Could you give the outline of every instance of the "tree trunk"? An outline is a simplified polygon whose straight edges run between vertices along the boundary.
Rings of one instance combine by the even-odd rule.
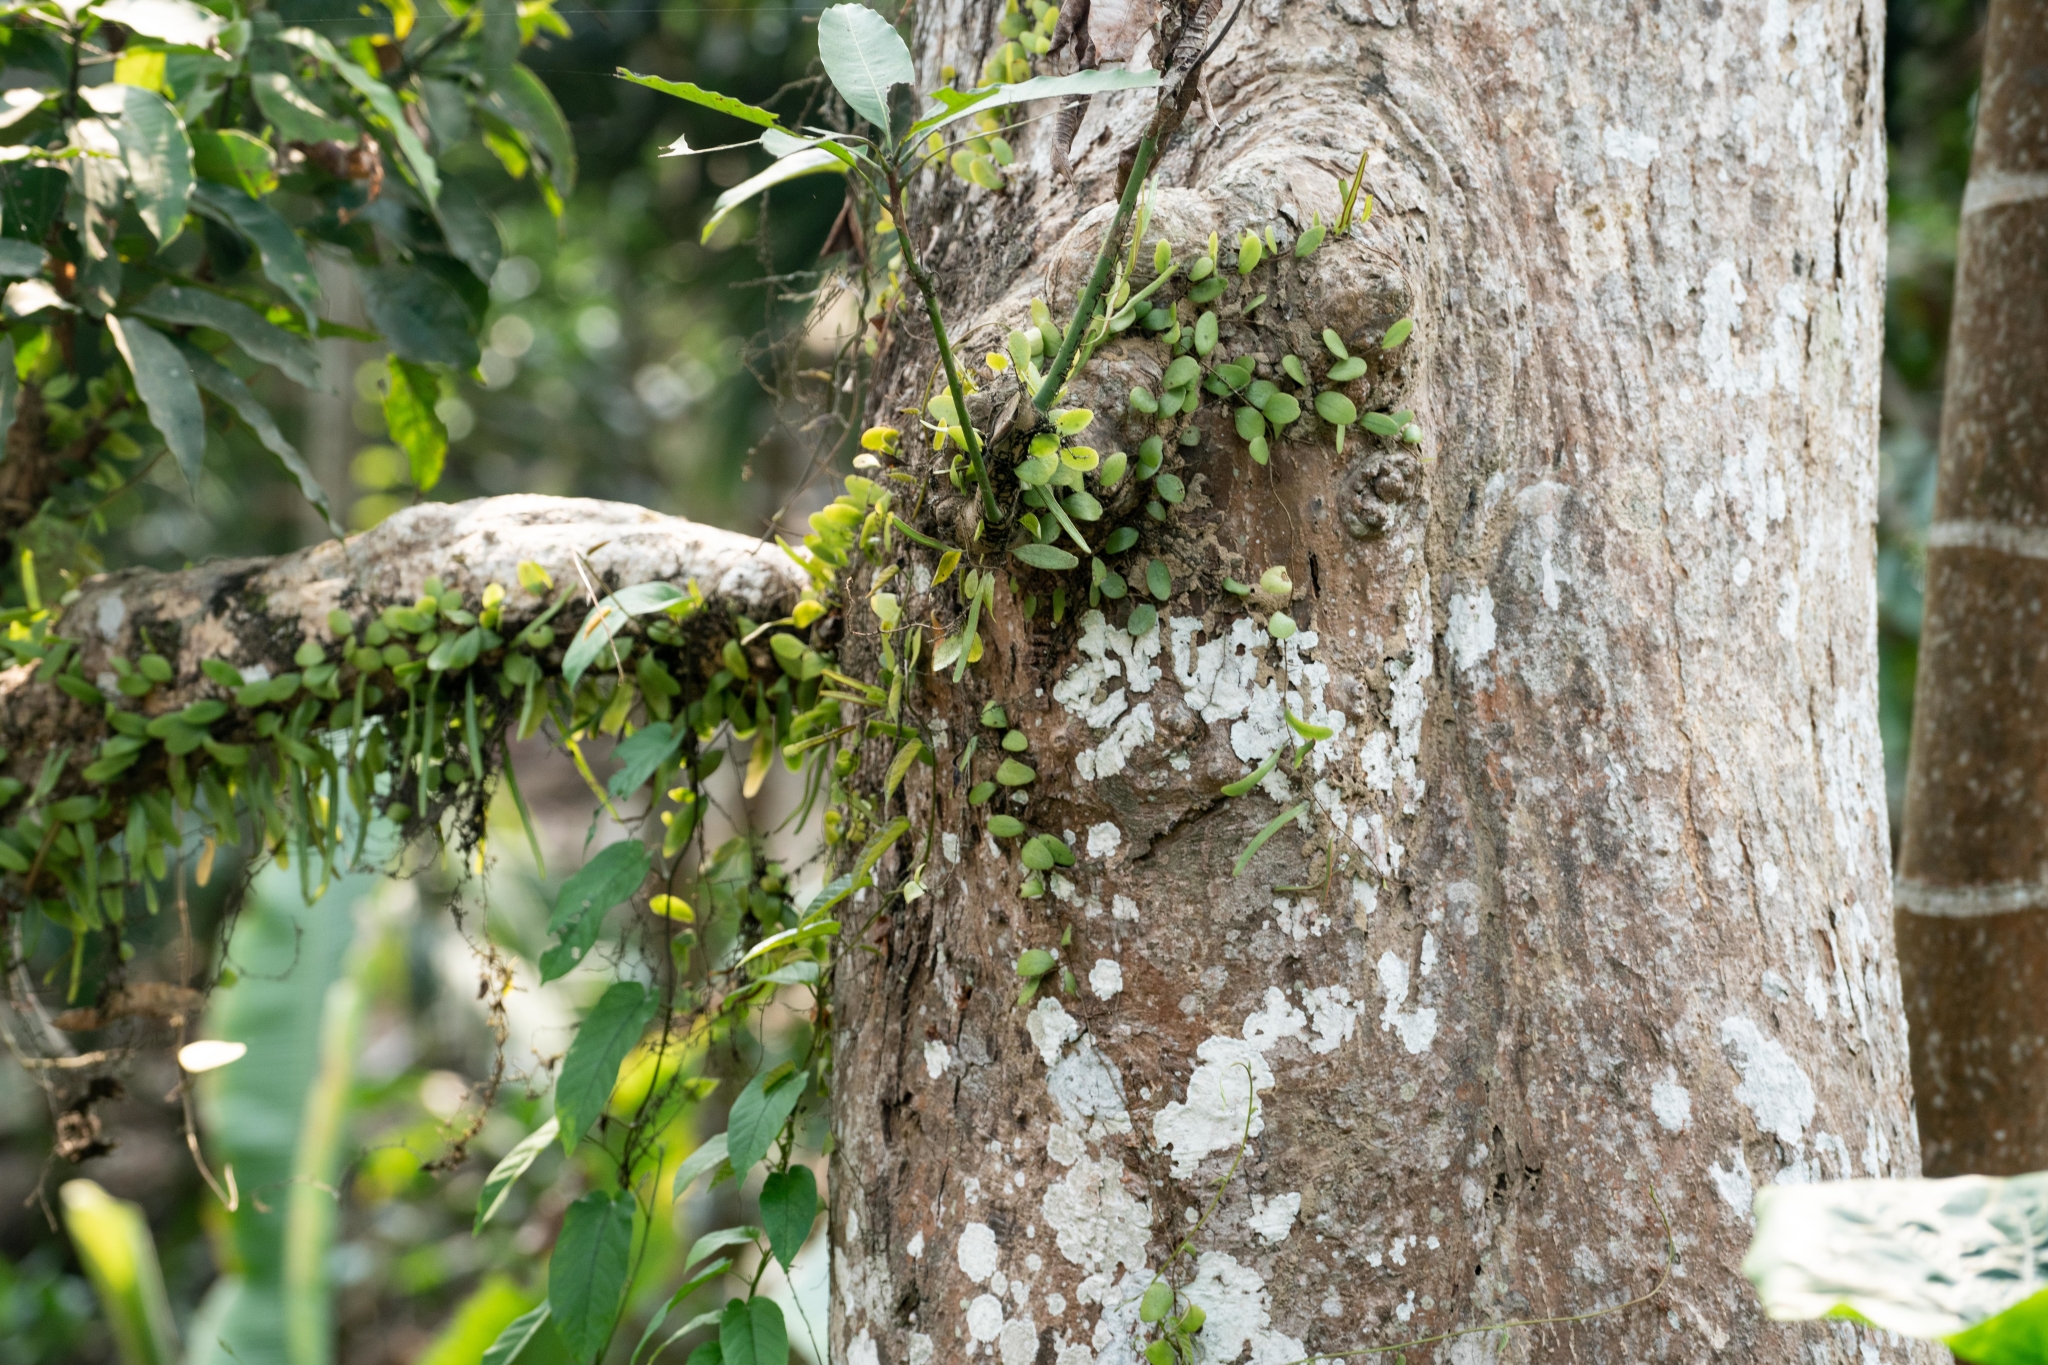
[[[1988,20],[1976,142],[1959,238],[1955,310],[1945,390],[1935,512],[1928,542],[1927,593],[1898,882],[1898,937],[1913,1039],[1913,1072],[1929,1173],[2021,1173],[2048,1165],[2048,993],[2042,989],[2048,947],[2048,719],[2048,651],[2042,644],[2041,601],[2048,584],[2048,431],[2039,405],[2048,377],[2048,11],[2029,0],[1996,0]]]
[[[1132,602],[1031,622],[1001,593],[983,662],[921,700],[950,738],[909,783],[912,818],[937,832],[920,898],[846,958],[837,999],[834,1357],[858,1365],[997,1357],[1007,1365],[1134,1361],[1139,1295],[1221,1185],[1220,1205],[1169,1273],[1207,1313],[1202,1359],[1276,1363],[1509,1319],[1558,1317],[1622,1305],[1658,1281],[1668,1212],[1681,1264],[1658,1300],[1607,1316],[1462,1340],[1415,1360],[1876,1360],[1878,1337],[1850,1324],[1768,1325],[1738,1273],[1757,1182],[1916,1173],[1902,1010],[1890,934],[1871,588],[1884,189],[1877,0],[1545,7],[1418,0],[1252,1],[1208,64],[1205,96],[1163,158],[1155,230],[1189,255],[1209,233],[1328,224],[1363,145],[1378,210],[1364,228],[1269,269],[1271,299],[1247,319],[1226,294],[1218,356],[1320,357],[1325,326],[1374,362],[1357,406],[1417,412],[1419,459],[1354,427],[1341,457],[1319,423],[1253,465],[1224,405],[1206,401],[1200,446],[1168,448],[1191,493],[1146,549],[1173,570],[1156,635],[1118,630]],[[993,349],[1036,293],[1070,308],[1152,96],[1099,97],[1076,138],[1074,182],[1051,177],[1050,119],[1019,128],[1007,195],[926,179],[912,197],[915,237],[938,273],[963,357]],[[1014,841],[995,843],[955,767],[989,699],[1027,734],[1038,777],[1018,815],[1081,855],[1029,900]],[[1097,412],[1092,444],[1134,450],[1144,431],[1123,396],[1165,364],[1158,343],[1125,339],[1097,357],[1068,400]],[[918,7],[920,74],[981,69],[998,6]],[[924,402],[934,357],[903,322],[882,364],[882,414]],[[1219,588],[1286,564],[1300,636],[1275,646],[1261,624],[1281,602]],[[1020,1008],[1014,962],[1027,949],[1055,949],[1076,980]],[[1281,706],[1338,731],[1296,769]],[[1301,800],[1311,809],[1232,876],[1253,832]],[[1288,760],[1249,797],[1217,792],[1280,747]],[[1415,339],[1382,359],[1375,339],[1412,313]],[[1936,1359],[1889,1341],[1881,1358]]]

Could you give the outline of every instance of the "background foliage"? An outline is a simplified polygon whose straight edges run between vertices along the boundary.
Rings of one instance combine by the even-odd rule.
[[[803,487],[814,449],[773,397],[769,342],[806,326],[817,251],[841,202],[837,178],[802,179],[772,196],[764,233],[752,209],[735,216],[706,249],[696,243],[713,197],[767,162],[759,150],[662,160],[655,151],[680,134],[703,146],[730,131],[713,116],[610,77],[618,65],[715,87],[757,103],[810,76],[816,8],[668,4],[555,7],[568,33],[546,34],[524,57],[553,91],[574,132],[582,176],[560,219],[490,160],[457,167],[500,216],[506,241],[481,327],[483,384],[466,381],[439,405],[451,447],[436,499],[511,492],[572,493],[637,502],[735,528],[758,529]],[[565,1045],[568,1019],[538,1010],[510,1021],[514,1075],[473,1147],[482,1158],[447,1176],[421,1169],[452,1138],[465,1084],[488,1064],[492,1022],[474,1003],[476,967],[449,911],[479,909],[451,870],[321,903],[347,912],[350,946],[324,958],[354,984],[359,1044],[342,1085],[346,1126],[332,1257],[339,1360],[473,1362],[502,1326],[537,1301],[530,1267],[554,1242],[576,1188],[571,1158],[551,1146],[480,1237],[470,1232],[483,1170],[550,1115],[549,1100],[520,1091],[519,1068]],[[1887,52],[1893,190],[1879,562],[1884,735],[1895,817],[1901,795],[1957,221],[1968,166],[1983,0],[1892,0]],[[12,1069],[0,1074],[0,1317],[0,1364],[111,1360],[112,1346],[68,1244],[24,1198],[42,1176],[52,1137],[41,1106]],[[85,1172],[148,1210],[178,1321],[222,1308],[224,1283],[250,1284],[249,1238],[284,1235],[225,1220],[179,1143],[176,1110],[159,1102],[170,1078],[143,1070],[129,1100],[102,1111],[123,1145]],[[280,552],[315,534],[294,485],[252,439],[215,449],[195,505],[166,469],[104,507],[106,561],[171,567],[206,555]],[[406,459],[392,446],[375,385],[384,370],[371,346],[325,341],[322,354],[342,393],[328,405],[265,389],[297,419],[291,429],[347,524],[365,527],[414,497]],[[237,933],[237,963],[248,974],[217,1007],[218,1037],[265,1008],[257,998],[302,910],[287,880],[265,879]],[[505,854],[485,932],[530,954],[545,942],[547,883]],[[577,860],[587,793],[529,793],[566,866]],[[391,23],[334,1],[285,7],[286,18],[341,38]],[[694,1228],[738,1221],[731,1187],[678,1208],[668,1260]],[[227,1087],[233,1067],[201,1098],[214,1131],[250,1097]],[[161,916],[136,951],[175,954],[178,935]],[[283,1220],[295,1178],[288,1169],[262,1178]],[[202,939],[221,911],[202,891],[187,909]],[[629,1347],[655,1303],[637,1301],[620,1340]],[[318,1073],[317,1038],[297,1023],[309,1077]],[[247,1170],[276,1159],[252,1150],[234,1158]],[[785,1033],[770,1046],[802,1052],[803,1038]]]

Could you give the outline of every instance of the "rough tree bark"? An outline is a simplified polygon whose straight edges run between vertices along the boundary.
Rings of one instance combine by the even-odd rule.
[[[1851,1325],[1768,1325],[1738,1274],[1757,1183],[1917,1172],[1900,993],[1890,933],[1871,592],[1884,191],[1877,0],[1676,4],[1253,0],[1209,65],[1207,96],[1163,160],[1159,234],[1189,249],[1210,231],[1327,221],[1363,144],[1380,210],[1363,230],[1279,271],[1273,299],[1250,322],[1226,309],[1222,355],[1316,354],[1326,325],[1357,349],[1409,312],[1416,339],[1353,389],[1372,406],[1412,406],[1428,435],[1414,461],[1356,433],[1340,458],[1323,430],[1253,467],[1213,400],[1185,469],[1191,492],[1159,547],[1177,586],[1150,640],[1000,610],[971,687],[925,694],[952,740],[911,788],[911,814],[945,832],[922,898],[847,959],[837,1000],[834,1357],[858,1365],[996,1358],[1009,1365],[1131,1362],[1137,1295],[1221,1179],[1249,1114],[1251,1150],[1179,1275],[1207,1314],[1205,1359],[1279,1362],[1497,1320],[1619,1305],[1657,1280],[1669,1210],[1682,1264],[1660,1300],[1601,1320],[1465,1339],[1415,1360],[1934,1360]],[[1007,197],[927,180],[913,202],[969,357],[1021,323],[1031,294],[1071,302],[1151,96],[1099,98],[1076,139],[1074,182],[1053,179],[1047,122],[1021,129]],[[1083,854],[1043,900],[1020,899],[1016,854],[986,838],[950,767],[991,697],[1028,733],[1039,775],[1024,815]],[[1269,790],[1322,808],[1233,879],[1231,863],[1279,801],[1215,793],[1284,739],[1281,701],[1341,731]],[[975,71],[995,42],[996,5],[917,6],[919,69]],[[1139,437],[1102,431],[1164,357],[1125,341],[1074,386],[1105,451]],[[1277,648],[1217,582],[1288,564],[1303,635]],[[1082,987],[1020,1010],[1012,963],[1072,936],[1060,953]],[[883,413],[923,401],[933,355],[904,333],[883,359]]]
[[[2048,1167],[2048,990],[2048,720],[2048,659],[2039,618],[2048,576],[2048,434],[2039,399],[2048,381],[2048,44],[2048,8],[2028,0],[2001,0],[1991,6],[1971,177],[1963,208],[1934,518],[1929,537],[1927,595],[1897,890],[1897,930],[1912,1037],[1917,1106],[1929,1173],[2018,1173]]]

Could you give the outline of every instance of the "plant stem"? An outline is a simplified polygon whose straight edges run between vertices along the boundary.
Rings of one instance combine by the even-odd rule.
[[[965,390],[941,315],[934,281],[916,253],[905,207],[901,178],[891,165],[888,174],[899,245],[903,258],[925,304],[927,315],[933,328],[971,472],[979,490],[986,520],[993,524],[999,520],[999,509],[982,457],[980,442],[967,408]]]
[[[1109,228],[1097,257],[1093,272],[1064,335],[1059,349],[1033,401],[1039,412],[1047,412],[1072,367],[1089,321],[1106,285],[1120,247],[1121,239],[1133,212],[1140,189],[1150,168],[1157,144],[1156,134],[1148,133],[1140,142],[1113,221]]]

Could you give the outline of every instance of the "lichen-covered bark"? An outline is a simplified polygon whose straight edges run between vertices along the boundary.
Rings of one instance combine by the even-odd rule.
[[[1254,467],[1213,400],[1184,466],[1191,497],[1147,546],[1175,575],[1156,634],[1136,638],[1088,617],[1031,625],[1001,596],[987,656],[961,690],[930,683],[920,702],[947,725],[936,775],[911,778],[911,814],[937,832],[923,898],[893,915],[841,969],[837,1021],[834,1357],[859,1365],[993,1358],[1012,1365],[1133,1362],[1137,1296],[1224,1175],[1248,1118],[1251,1150],[1177,1277],[1207,1314],[1205,1360],[1275,1363],[1497,1320],[1607,1308],[1650,1288],[1665,1260],[1660,1198],[1682,1260],[1659,1301],[1595,1321],[1520,1330],[1414,1353],[1435,1360],[1933,1360],[1933,1353],[1849,1325],[1768,1325],[1737,1272],[1759,1183],[1918,1170],[1890,920],[1871,585],[1884,181],[1876,0],[1676,4],[1253,0],[1209,66],[1208,94],[1163,162],[1160,220],[1145,244],[1335,216],[1336,182],[1369,146],[1373,221],[1305,262],[1286,261],[1260,314],[1225,313],[1221,355],[1311,354],[1326,325],[1355,349],[1410,312],[1416,337],[1353,386],[1361,406],[1411,406],[1427,435],[1416,458],[1355,432],[1340,458],[1323,430]],[[1071,300],[1149,96],[1097,100],[1075,141],[1076,181],[1053,180],[1047,123],[1021,129],[1007,197],[927,182],[915,203],[970,356],[1017,324],[1031,295]],[[1039,777],[1019,814],[1082,854],[1041,901],[1020,898],[1016,843],[996,844],[952,767],[989,698],[1027,732]],[[918,9],[920,70],[979,70],[998,11],[954,2]],[[1099,356],[1072,396],[1111,424],[1164,356],[1128,340]],[[1238,801],[1217,789],[1287,742],[1281,704],[1338,734]],[[1302,634],[1276,647],[1259,622],[1281,603],[1219,592],[1220,578],[1286,563]],[[884,358],[883,411],[923,400],[931,359],[901,330]],[[1025,948],[1056,948],[1078,985],[1019,1008],[1012,964]],[[1297,799],[1313,809],[1233,878],[1250,834]],[[1134,449],[1141,428],[1096,429],[1091,444]],[[937,521],[964,539],[973,521],[956,502]],[[947,605],[904,588],[907,614]]]
[[[491,582],[508,589],[501,632],[508,639],[545,609],[552,597],[521,590],[518,566],[528,560],[542,565],[557,585],[585,592],[577,563],[604,592],[643,582],[696,583],[707,602],[703,617],[723,639],[733,612],[761,621],[784,616],[808,583],[802,571],[774,544],[614,502],[510,495],[455,504],[422,504],[397,513],[370,531],[278,558],[218,561],[171,573],[131,570],[92,579],[64,609],[59,633],[79,643],[86,677],[112,695],[111,655],[132,660],[153,649],[171,662],[173,678],[147,695],[139,708],[149,717],[175,711],[201,698],[232,696],[200,672],[203,660],[220,660],[253,677],[292,673],[294,651],[306,640],[333,645],[328,614],[338,607],[363,624],[387,607],[413,605],[430,577],[461,593],[472,612]],[[21,664],[0,671],[0,771],[32,783],[51,748],[70,745],[74,768],[83,768],[107,730],[101,710],[70,698],[40,676],[40,665]],[[216,737],[235,741],[248,727],[232,714],[213,726]],[[556,656],[588,606],[573,603],[558,633]]]
[[[1913,1033],[1917,1103],[1930,1173],[2018,1174],[2048,1163],[2048,994],[2041,987],[2048,954],[2048,651],[2042,648],[2040,609],[2048,575],[2048,431],[2040,407],[2048,362],[2048,9],[2026,0],[1994,4],[1986,28],[1984,82],[1959,242],[1955,316],[1944,401],[1936,505],[1928,546],[1928,587],[1899,870],[1898,935]]]

